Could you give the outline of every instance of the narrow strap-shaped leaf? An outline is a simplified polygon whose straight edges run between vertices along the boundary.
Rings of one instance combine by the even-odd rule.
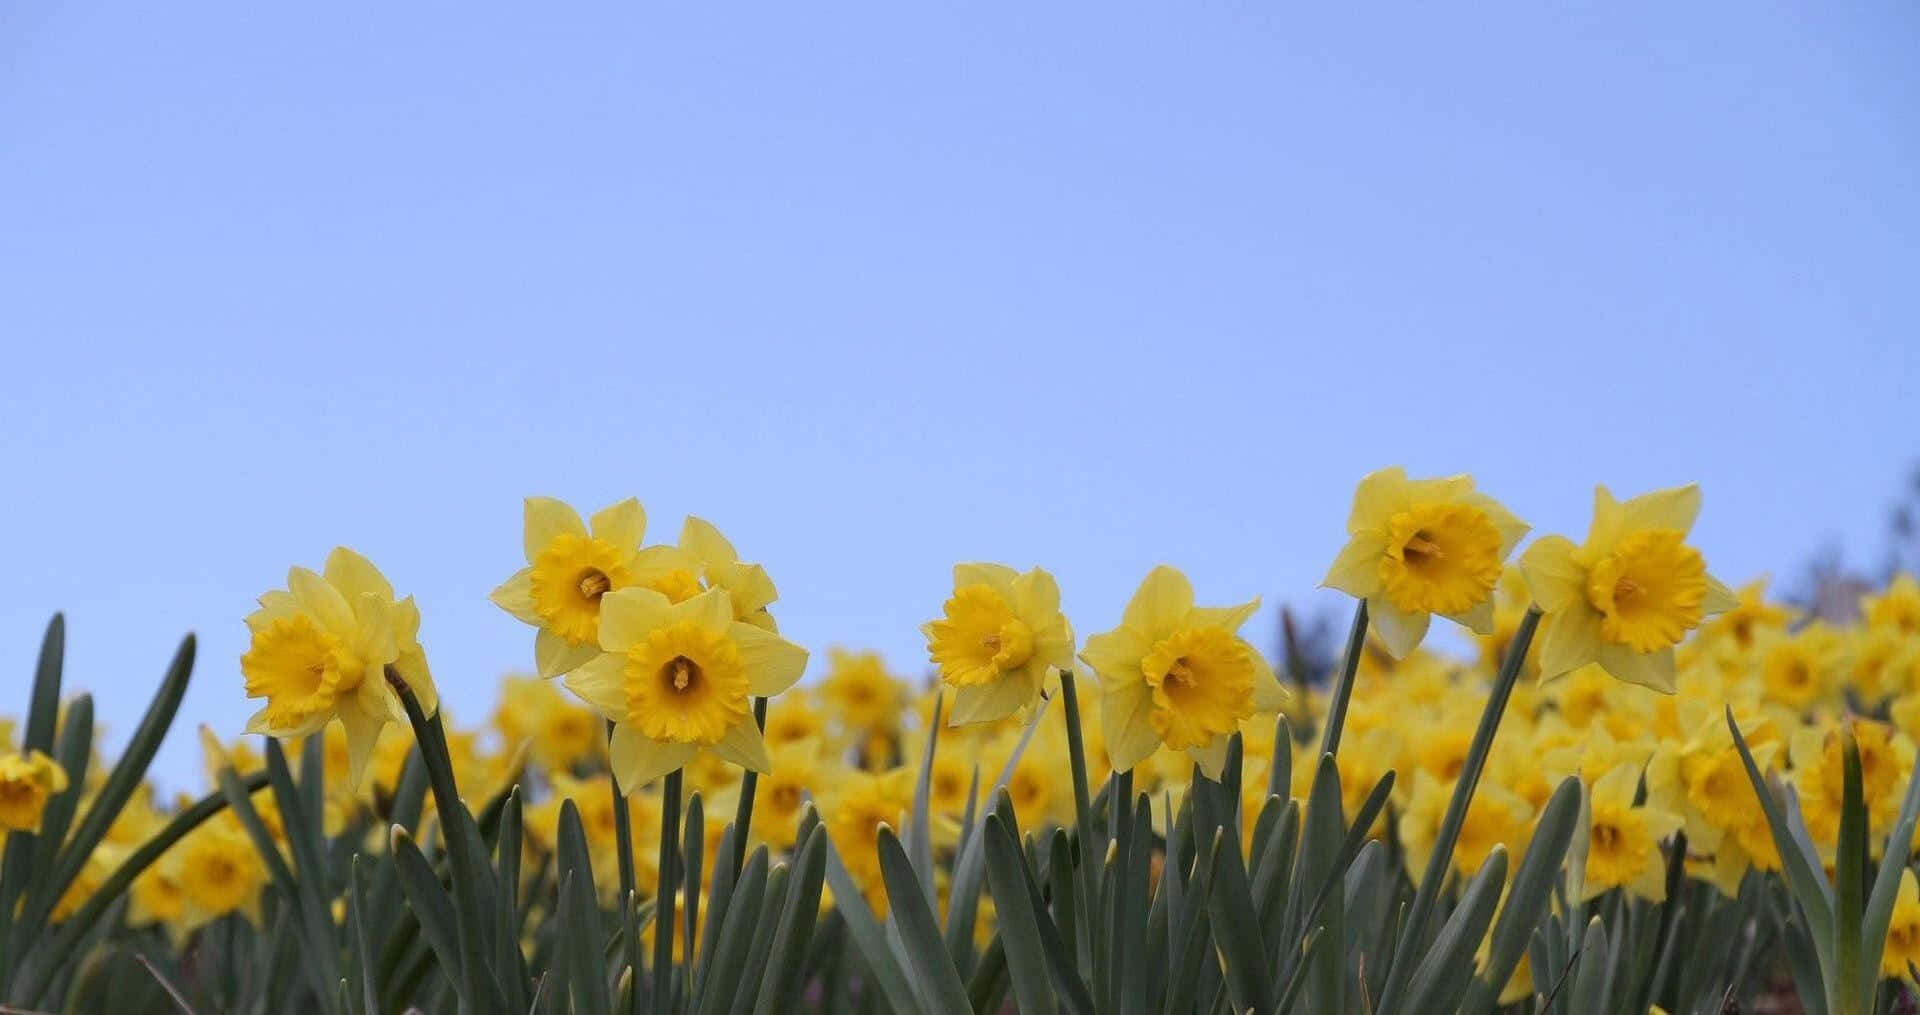
[[[918,1003],[906,974],[900,967],[883,929],[829,840],[826,858],[826,880],[833,892],[835,910],[843,920],[848,936],[888,1004],[897,1012],[911,1012],[917,1009]]]
[[[1473,956],[1486,932],[1500,899],[1508,865],[1505,847],[1497,845],[1468,884],[1453,912],[1442,926],[1432,946],[1415,968],[1409,981],[1408,995],[1432,1010],[1451,1010],[1465,992],[1473,973]]]
[[[957,858],[950,869],[948,900],[944,933],[949,952],[959,969],[970,972],[974,959],[974,929],[976,925],[980,866],[974,864],[971,878],[963,883]],[[954,854],[956,858],[966,855],[973,839],[978,833],[976,817],[980,776],[978,764],[972,767],[965,806],[959,828]]]
[[[1835,867],[1836,926],[1834,979],[1827,987],[1836,997],[1835,1009],[1868,1012],[1873,1011],[1880,948],[1875,948],[1875,969],[1865,969],[1863,940],[1857,929],[1863,926],[1866,897],[1865,872],[1868,862],[1868,817],[1862,791],[1861,761],[1857,742],[1850,726],[1843,725],[1840,732],[1842,752],[1843,789]]]
[[[325,847],[321,829],[309,823],[305,802],[294,784],[282,749],[276,739],[267,738],[265,753],[269,782],[281,819],[283,831],[293,854],[297,872],[296,884],[303,927],[312,953],[306,958],[330,984],[340,979],[338,944],[331,915],[327,867],[323,859]],[[329,991],[321,994],[324,999],[333,993]]]
[[[694,980],[693,971],[698,955],[699,930],[704,881],[702,868],[705,854],[705,824],[703,795],[696,790],[689,796],[683,820],[683,841],[678,864],[681,871],[682,904],[681,909],[683,951],[682,962],[682,991],[690,990]]]
[[[1214,832],[1204,886],[1214,934],[1220,952],[1227,987],[1236,1011],[1264,1011],[1272,1004],[1273,996],[1266,961],[1266,951],[1251,903],[1250,889],[1240,857],[1224,827]]]
[[[1916,826],[1920,819],[1920,765],[1910,772],[1901,808],[1892,831],[1885,844],[1883,854],[1863,916],[1861,938],[1866,950],[1864,975],[1876,978],[1902,874],[1907,867]]]
[[[1039,915],[1034,912],[1026,889],[1025,876],[1019,869],[1024,863],[1017,845],[997,814],[989,814],[985,819],[983,831],[988,883],[993,894],[1000,936],[1005,944],[1005,958],[1019,1010],[1025,1015],[1050,1015],[1056,1010],[1049,972],[1040,942]]]
[[[916,780],[904,845],[909,859],[918,873],[923,894],[932,906],[935,902],[934,871],[931,842],[930,784],[943,713],[944,690],[936,693],[927,729],[926,742]]]
[[[1294,965],[1291,973],[1283,984],[1273,1010],[1278,1015],[1286,1015],[1293,1011],[1303,993],[1308,980],[1307,971],[1313,967],[1317,955],[1326,936],[1324,927],[1316,927],[1308,935],[1303,943],[1300,961]]]
[[[698,951],[698,965],[692,993],[697,998],[706,992],[705,981],[710,974],[708,969],[709,959],[719,946],[719,937],[732,903],[733,894],[742,872],[733,868],[735,829],[730,825],[723,831],[715,857],[715,864],[706,893],[706,916],[704,933]]]
[[[33,845],[28,870],[32,877],[12,931],[15,950],[25,949],[27,938],[39,934],[57,900],[53,879],[38,876],[38,872],[52,871],[80,802],[87,779],[93,748],[93,703],[90,695],[82,694],[69,701],[53,757],[68,776],[68,788],[46,800],[37,835],[25,836]]]
[[[704,1015],[731,1011],[736,992],[740,990],[754,928],[758,925],[763,898],[768,886],[769,854],[764,844],[752,853],[733,890],[724,912],[716,911],[711,920],[720,927],[713,940],[713,951],[703,959],[694,1010]]]
[[[558,920],[570,996],[575,1012],[596,1014],[611,1012],[612,1001],[603,964],[598,912],[590,872],[582,867],[562,874]]]
[[[398,872],[397,882],[423,934],[456,994],[466,1000],[468,981],[460,972],[462,958],[456,925],[458,919],[452,902],[412,837],[397,825],[390,829],[390,854]]]
[[[1565,1010],[1571,1015],[1599,1015],[1604,1012],[1609,983],[1606,976],[1609,940],[1602,920],[1596,915],[1588,923],[1571,983],[1566,986],[1563,996]]]
[[[877,835],[877,846],[882,874],[887,890],[891,915],[907,947],[907,957],[935,1010],[946,1015],[969,1015],[972,1011],[964,986],[949,959],[928,901],[920,892],[918,877],[899,840],[891,829],[883,825]]]
[[[1569,776],[1560,783],[1542,810],[1492,932],[1487,959],[1461,1008],[1464,1012],[1475,1013],[1490,1010],[1516,968],[1534,932],[1547,911],[1552,898],[1552,887],[1579,820],[1582,786],[1577,776]]]
[[[737,875],[745,861],[747,844],[749,840],[759,774],[748,768],[743,772],[739,789],[733,826],[736,832],[733,848],[731,869]],[[768,698],[764,697],[755,697],[752,706],[755,725],[764,733],[768,708]]]
[[[1726,710],[1726,719],[1732,738],[1766,818],[1791,890],[1809,926],[1810,936],[1822,970],[1831,968],[1834,919],[1832,898],[1823,874],[1810,867],[1789,826],[1788,816],[1772,793],[1756,764],[1729,706]]]
[[[801,838],[790,886],[778,918],[778,928],[768,955],[753,1011],[758,1015],[777,1015],[801,1009],[800,991],[804,984],[804,963],[818,923],[818,911],[825,874],[826,836],[824,830],[813,829]]]
[[[365,866],[372,862],[357,852],[351,860],[348,875],[350,893],[348,901],[349,916],[354,944],[354,957],[361,989],[361,1001],[365,1015],[377,1015],[381,1011],[378,987],[375,979],[374,954],[366,922]]]

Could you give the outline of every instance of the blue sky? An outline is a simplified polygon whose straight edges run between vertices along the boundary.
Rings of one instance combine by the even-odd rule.
[[[199,631],[202,662],[160,770],[183,778],[193,764],[192,721],[234,733],[248,712],[236,666],[253,597],[341,542],[368,554],[423,605],[425,643],[455,717],[479,720],[501,672],[530,664],[531,634],[484,598],[519,563],[520,497],[550,493],[589,508],[637,494],[665,539],[688,511],[710,518],[774,575],[784,631],[807,646],[874,646],[911,671],[956,559],[1048,566],[1081,633],[1107,629],[1144,571],[1163,560],[1190,571],[1204,600],[1340,607],[1315,585],[1336,548],[1352,483],[1378,465],[1472,474],[1540,531],[1582,530],[1596,480],[1625,493],[1697,479],[1706,487],[1698,541],[1725,578],[1787,572],[1829,540],[1868,555],[1918,441],[1920,15],[1912,6],[1636,5],[1339,11],[1256,5],[646,5],[59,5],[28,0],[0,8],[0,294],[10,579],[0,585],[5,711],[20,710],[40,628],[56,607],[70,617],[69,678],[123,737],[183,631]]]

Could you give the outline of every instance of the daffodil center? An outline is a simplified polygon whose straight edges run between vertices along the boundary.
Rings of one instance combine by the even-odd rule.
[[[681,620],[654,631],[629,649],[623,672],[628,721],[646,738],[658,742],[708,745],[717,744],[748,711],[746,667],[739,650],[723,630],[709,630],[690,620]]]
[[[1142,674],[1151,690],[1153,705],[1150,720],[1168,748],[1185,749],[1205,746],[1218,736],[1233,732],[1241,720],[1252,714],[1252,684],[1255,668],[1250,648],[1238,637],[1220,628],[1182,628],[1153,645],[1141,662]]]
[[[329,715],[339,697],[358,688],[365,674],[366,662],[348,650],[338,636],[320,627],[308,614],[296,613],[277,618],[254,631],[249,650],[240,658],[247,696],[267,698],[266,720],[270,728],[291,735],[303,735]]]
[[[1590,605],[1601,614],[1601,637],[1607,641],[1645,654],[1674,646],[1701,621],[1707,589],[1705,565],[1697,551],[1683,543],[1684,534],[1674,529],[1645,529],[1632,532],[1618,542],[1612,553],[1596,562],[1589,572],[1586,593]]]
[[[597,639],[600,603],[606,593],[632,584],[628,564],[630,555],[609,541],[566,532],[554,537],[532,562],[528,585],[535,612],[547,629],[574,644],[589,644]]]
[[[993,588],[983,583],[960,587],[944,605],[943,618],[929,623],[929,652],[946,682],[957,687],[989,683],[1006,671],[1018,669],[1031,661],[1034,649],[1032,629],[1014,613],[1011,605]]]
[[[1379,566],[1383,593],[1394,606],[1405,612],[1453,615],[1467,612],[1490,598],[1500,576],[1501,536],[1491,517],[1477,506],[1458,504],[1415,504],[1389,518],[1386,551]]]

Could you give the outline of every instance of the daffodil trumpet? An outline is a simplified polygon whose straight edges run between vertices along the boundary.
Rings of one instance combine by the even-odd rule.
[[[1485,768],[1489,752],[1543,613],[1536,605],[1528,609],[1512,639],[1488,697],[1451,796],[1441,826],[1395,952],[1395,958],[1419,954],[1413,943],[1422,941],[1440,893],[1475,790]],[[1396,1004],[1413,970],[1411,961],[1392,961],[1377,1011],[1388,1012],[1402,1010]]]

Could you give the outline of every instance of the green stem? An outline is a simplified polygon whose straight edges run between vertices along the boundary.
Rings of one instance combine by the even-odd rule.
[[[630,904],[636,885],[634,862],[632,852],[630,817],[627,798],[616,776],[609,772],[609,779],[616,839],[616,851],[620,891],[620,904],[623,909]],[[615,724],[610,720],[605,724],[610,739]]]
[[[679,875],[675,872],[679,826],[682,771],[677,768],[664,778],[661,807],[661,833],[658,856],[658,882],[655,901],[654,922],[655,930],[651,1011],[657,1013],[671,1012],[674,967],[672,948],[677,922],[675,893]]]
[[[1348,639],[1341,669],[1333,689],[1322,733],[1321,755],[1337,753],[1360,659],[1365,649],[1365,640],[1368,627],[1368,610],[1366,600],[1361,598],[1357,604]]]
[[[757,786],[758,773],[748,768],[743,773],[734,823],[733,860],[732,869],[735,879],[739,877],[746,861],[748,836]],[[754,698],[754,718],[759,729],[764,734],[768,704],[768,699],[764,697]]]
[[[1398,1011],[1399,997],[1418,957],[1416,949],[1426,933],[1475,789],[1484,770],[1493,741],[1541,617],[1540,609],[1533,605],[1524,616],[1512,640],[1488,698],[1451,798],[1405,925],[1399,938],[1377,1010],[1388,1015]]]
[[[1098,894],[1099,872],[1097,865],[1104,860],[1104,845],[1099,854],[1095,854],[1089,837],[1094,831],[1083,731],[1074,675],[1070,668],[1060,671],[1061,685],[1081,853],[1077,870],[1080,880],[1080,903],[1090,907]],[[1083,972],[1089,972],[1094,948],[1093,939],[1102,930],[1089,912],[1076,910],[1075,915],[1086,929],[1079,940]],[[1075,906],[1075,900],[1067,900],[1062,905]]]

